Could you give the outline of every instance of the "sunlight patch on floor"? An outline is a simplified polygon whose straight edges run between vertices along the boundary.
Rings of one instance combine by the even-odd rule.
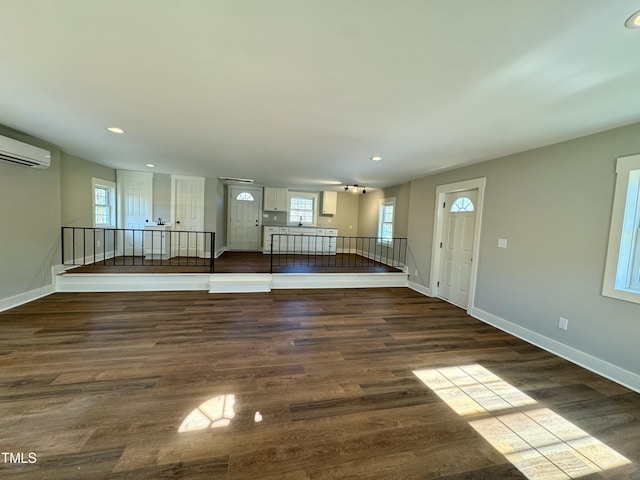
[[[536,405],[536,401],[480,365],[474,364],[465,366],[415,370],[412,372],[459,415],[464,416],[484,414],[486,418],[470,421],[469,425],[530,480],[557,480],[574,479],[631,463],[628,459],[549,409],[543,408],[527,410],[522,408]],[[516,408],[523,411],[508,412]]]
[[[464,416],[535,404],[537,402],[525,394],[485,368],[477,364],[463,366],[432,369],[413,370],[413,373],[427,386],[432,390],[458,414]]]
[[[573,479],[621,466],[630,463],[628,459],[580,429],[573,424],[549,409],[538,409],[529,411],[493,417],[469,422],[471,426],[528,478],[535,480]]]

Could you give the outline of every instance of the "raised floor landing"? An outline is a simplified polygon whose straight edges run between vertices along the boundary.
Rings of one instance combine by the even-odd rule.
[[[270,255],[265,255],[259,252],[225,252],[214,260],[214,273],[271,273],[329,273],[370,273],[401,272],[401,269],[389,266],[363,256],[352,253],[320,256],[304,255],[284,255],[274,256],[272,266]],[[208,259],[200,259],[184,257],[175,257],[169,260],[150,260],[141,256],[113,257],[93,264],[68,269],[67,273],[210,273]]]

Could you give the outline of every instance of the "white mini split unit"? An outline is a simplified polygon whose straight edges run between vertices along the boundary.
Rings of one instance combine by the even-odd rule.
[[[9,138],[4,136],[0,136],[0,160],[19,165],[36,168],[48,168],[51,163],[51,152],[42,148]]]

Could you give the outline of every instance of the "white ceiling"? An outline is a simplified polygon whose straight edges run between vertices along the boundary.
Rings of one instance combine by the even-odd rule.
[[[0,7],[0,123],[59,145],[65,151],[112,167],[144,171],[148,162],[156,164],[155,172],[192,175],[254,178],[258,184],[323,188],[344,183],[357,183],[372,187],[392,185],[433,172],[525,150],[640,121],[640,30],[624,29],[624,21],[640,7],[636,0],[111,0],[2,0]],[[128,133],[117,136],[106,131],[107,126],[120,126]],[[377,153],[385,158],[379,163],[368,159]]]

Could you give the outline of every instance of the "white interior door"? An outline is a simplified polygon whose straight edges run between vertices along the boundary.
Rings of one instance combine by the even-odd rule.
[[[259,251],[260,243],[260,234],[262,211],[262,188],[231,185],[228,190],[228,246],[230,250]]]
[[[444,217],[439,287],[438,291],[441,298],[466,309],[468,304],[470,281],[472,267],[477,197],[477,190],[465,191],[445,194],[445,212]]]
[[[119,227],[125,229],[122,235],[117,236],[118,255],[132,256],[139,256],[143,254],[143,232],[146,222],[152,220],[153,190],[153,173],[125,171],[117,170],[117,195],[120,208]]]
[[[178,232],[172,235],[171,242],[172,254],[182,256],[192,256],[204,257],[206,237],[201,233],[194,232],[204,232],[204,193],[205,179],[201,177],[194,177],[172,176],[172,208],[174,225],[173,230]]]

